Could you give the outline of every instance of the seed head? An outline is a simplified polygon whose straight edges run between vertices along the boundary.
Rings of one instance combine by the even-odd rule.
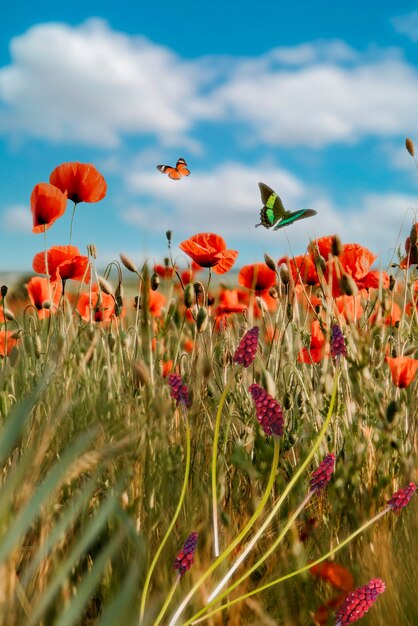
[[[252,364],[255,358],[258,345],[259,331],[259,326],[254,326],[245,333],[240,342],[234,354],[233,361],[247,368]]]
[[[194,561],[194,553],[197,547],[198,533],[193,531],[188,537],[184,544],[182,549],[177,555],[173,565],[173,569],[177,569],[179,571],[179,575],[182,576],[189,570]]]
[[[167,377],[167,381],[171,388],[170,393],[171,397],[175,399],[177,407],[181,402],[187,407],[191,407],[191,400],[189,396],[189,391],[187,386],[182,379],[178,373],[172,373]]]
[[[404,508],[407,506],[417,488],[413,482],[411,482],[404,488],[402,488],[395,492],[390,500],[386,501],[394,513],[397,514]]]
[[[332,324],[331,341],[331,354],[333,358],[338,359],[342,356],[347,357],[347,351],[343,334],[338,324]]]
[[[335,617],[335,622],[336,626],[345,626],[356,622],[361,619],[374,603],[379,595],[385,590],[385,584],[381,578],[376,578],[370,580],[367,584],[356,589],[348,595],[341,606],[338,610]]]
[[[408,138],[406,138],[405,141],[405,145],[408,152],[413,158],[414,156],[414,145],[412,139]]]
[[[335,467],[335,456],[333,453],[329,453],[323,460],[314,472],[312,473],[310,483],[310,491],[319,491],[325,487],[329,483],[330,479]]]
[[[138,271],[135,263],[128,257],[122,253],[120,253],[120,258],[122,262],[123,265],[130,271],[138,274]]]
[[[267,436],[274,434],[279,436],[283,436],[283,410],[281,405],[261,387],[255,383],[249,387],[249,391],[253,399],[255,405],[257,418],[264,431]]]
[[[276,270],[276,266],[275,262],[272,258],[271,256],[266,253],[265,252],[264,257],[265,263],[269,269],[270,269],[275,272]]]

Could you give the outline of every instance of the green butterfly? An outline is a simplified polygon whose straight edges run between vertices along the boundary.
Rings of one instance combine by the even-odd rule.
[[[270,228],[274,226],[274,231],[289,225],[298,220],[313,216],[318,213],[312,209],[302,209],[292,212],[286,210],[278,194],[264,183],[260,182],[259,185],[261,198],[264,205],[260,212],[261,223],[254,225],[257,227],[261,225],[266,228]]]

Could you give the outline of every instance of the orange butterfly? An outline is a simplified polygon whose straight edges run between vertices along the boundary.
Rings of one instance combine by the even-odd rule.
[[[172,167],[167,165],[156,165],[157,169],[161,172],[168,175],[170,179],[176,180],[180,180],[184,176],[189,176],[190,172],[187,168],[187,164],[184,158],[179,158],[176,164],[176,167]]]

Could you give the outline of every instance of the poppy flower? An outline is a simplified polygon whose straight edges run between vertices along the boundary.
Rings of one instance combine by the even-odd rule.
[[[162,310],[166,303],[166,297],[161,292],[155,291],[150,290],[148,294],[148,300],[149,310],[151,314],[155,317],[162,317]]]
[[[33,219],[33,227],[32,232],[36,233],[43,232],[52,226],[55,221],[64,214],[67,202],[67,194],[51,184],[47,183],[38,183],[33,189],[31,195],[30,202]]]
[[[392,357],[387,356],[386,360],[390,368],[393,382],[398,388],[407,388],[412,381],[418,369],[418,360],[406,356]]]
[[[28,295],[31,302],[37,309],[39,318],[42,319],[49,316],[51,308],[44,308],[44,303],[47,302],[51,304],[50,299],[52,295],[52,299],[53,303],[57,308],[62,294],[62,286],[61,282],[56,282],[48,284],[48,279],[40,276],[35,276],[30,279],[27,284]]]
[[[265,265],[263,262],[244,266],[240,270],[238,277],[238,283],[243,286],[256,291],[257,295],[269,290],[273,286],[275,285],[276,277],[276,273]]]
[[[306,285],[311,285],[313,286],[319,284],[319,280],[314,260],[307,254],[305,254],[290,258],[286,256],[278,260],[278,265],[286,265],[292,277],[294,285],[302,282]]]
[[[241,301],[239,297],[238,291],[235,289],[224,289],[220,291],[219,298],[219,305],[215,312],[215,316],[228,315],[235,313],[239,313],[246,309],[246,304]]]
[[[80,255],[78,248],[70,245],[68,246],[53,246],[47,252],[47,268],[45,261],[45,252],[40,252],[35,255],[32,266],[35,272],[42,274],[48,274],[53,282],[59,280],[65,280],[70,279],[87,282],[90,280],[90,270],[88,257]]]
[[[320,327],[319,321],[315,319],[311,324],[311,339],[309,348],[304,347],[298,354],[297,361],[310,364],[320,362],[325,355],[326,339]]]
[[[328,561],[324,561],[310,568],[310,573],[328,582],[337,589],[346,592],[352,591],[354,584],[354,580],[352,574],[343,566],[335,562]]]
[[[107,185],[104,178],[92,164],[88,164],[76,162],[62,163],[54,169],[50,176],[50,183],[56,186],[63,192],[67,192],[67,197],[75,203],[84,202],[92,203],[97,202],[105,197],[107,189]]]
[[[382,312],[381,304],[377,303],[375,308],[369,319],[370,326],[374,326],[383,322],[386,326],[393,326],[401,320],[402,316],[402,310],[397,303],[392,301],[390,305],[390,311]]]
[[[344,295],[336,297],[334,301],[339,313],[342,315],[347,322],[356,322],[360,318],[363,313],[363,308],[361,304],[362,295],[360,294],[350,296]]]
[[[11,352],[13,348],[16,344],[18,339],[16,338],[12,338],[13,331],[0,330],[0,356],[8,356]]]
[[[83,320],[88,321],[91,319],[96,322],[109,322],[115,315],[115,301],[112,296],[102,291],[99,291],[98,284],[93,284],[91,294],[82,292],[78,298],[76,307]]]
[[[239,251],[226,249],[226,242],[222,237],[213,233],[199,233],[184,241],[179,245],[180,249],[193,259],[200,267],[211,267],[216,274],[223,274],[230,270],[234,264]]]

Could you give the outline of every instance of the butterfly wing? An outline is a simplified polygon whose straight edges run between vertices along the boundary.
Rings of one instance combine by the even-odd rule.
[[[286,212],[286,215],[281,218],[274,226],[274,230],[278,230],[286,226],[290,225],[294,222],[298,220],[307,218],[315,215],[318,213],[312,209],[302,209],[297,211],[291,212]]]
[[[265,228],[269,228],[273,226],[281,219],[285,217],[289,213],[285,209],[281,199],[276,192],[265,184],[260,181],[259,186],[261,198],[264,206],[262,208],[260,212],[260,223],[255,226],[263,225]]]
[[[161,173],[166,174],[172,179],[177,180],[181,179],[182,175],[176,170],[178,169],[168,165],[157,165],[156,167]]]
[[[176,164],[176,168],[178,172],[181,176],[189,176],[191,171],[187,168],[187,164],[184,158],[179,158]]]

